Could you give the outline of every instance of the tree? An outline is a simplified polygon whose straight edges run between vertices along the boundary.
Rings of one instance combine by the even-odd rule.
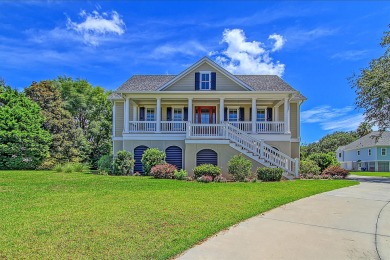
[[[74,80],[69,77],[59,77],[56,81],[59,83],[62,97],[65,102],[65,107],[72,115],[76,124],[82,131],[88,142],[90,148],[89,159],[93,167],[96,168],[98,161],[102,155],[109,154],[111,150],[112,113],[112,106],[108,98],[110,93],[99,87],[94,87],[85,80]]]
[[[88,145],[83,134],[78,130],[70,112],[65,109],[65,104],[62,99],[59,85],[56,81],[45,80],[38,83],[33,82],[31,86],[25,89],[26,95],[33,101],[39,105],[45,118],[44,125],[44,129],[50,132],[52,136],[52,144],[50,147],[50,157],[46,159],[41,168],[52,168],[56,163],[75,162],[84,162],[88,160],[89,152]]]
[[[327,135],[322,138],[317,142],[312,143],[308,145],[307,146],[306,148],[302,149],[305,155],[308,156],[311,154],[316,153],[323,153],[334,152],[336,151],[338,147],[346,145],[358,139],[358,135],[354,132],[347,132],[337,131],[335,132]]]
[[[390,46],[390,31],[386,31],[380,44],[385,50],[384,55],[371,61],[368,67],[361,70],[359,75],[353,75],[349,80],[357,95],[356,100],[356,105],[364,110],[365,121],[372,125],[377,125],[380,132],[385,131],[390,125]]]
[[[322,171],[331,165],[337,165],[338,163],[334,154],[332,153],[314,153],[309,156],[308,155],[308,160],[314,161],[320,168],[321,170]]]
[[[372,125],[366,122],[361,122],[363,123],[360,123],[357,129],[357,131],[356,131],[359,137],[362,137],[372,132]]]
[[[24,94],[12,89],[8,86],[1,85],[0,90],[0,169],[34,169],[41,164],[43,160],[47,157],[51,140],[50,133],[43,129],[44,118],[41,112],[40,107],[25,96]]]

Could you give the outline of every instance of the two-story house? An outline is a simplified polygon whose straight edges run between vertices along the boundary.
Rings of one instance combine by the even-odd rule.
[[[135,172],[142,172],[141,156],[146,149],[154,147],[166,152],[166,161],[186,170],[191,174],[196,166],[205,163],[210,163],[220,166],[226,174],[228,162],[233,155],[242,153],[252,161],[254,167],[271,166],[283,168],[288,176],[298,176],[298,160],[300,152],[300,106],[306,98],[279,77],[272,75],[233,75],[208,58],[204,57],[178,75],[134,75],[115,91],[110,97],[113,103],[113,151],[114,155],[120,150],[127,150],[133,153],[136,161]]]
[[[375,138],[379,136],[379,132],[373,132],[347,145],[339,147],[336,152],[336,156],[341,165],[344,169],[351,170],[375,171],[384,172],[389,172],[390,166],[390,132],[383,132],[379,139]]]

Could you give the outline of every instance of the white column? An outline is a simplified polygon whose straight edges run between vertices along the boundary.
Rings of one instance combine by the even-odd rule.
[[[273,108],[275,116],[274,121],[279,121],[279,106],[277,106],[273,107]]]
[[[133,119],[131,120],[135,121],[138,121],[137,116],[137,112],[138,108],[135,102],[132,103],[134,103],[133,106]]]
[[[188,98],[188,121],[191,122],[192,122],[193,118],[193,107],[192,100],[193,102],[192,98]]]
[[[124,132],[128,133],[129,131],[129,107],[130,99],[127,97],[125,101],[124,112]]]
[[[161,126],[161,98],[159,97],[157,98],[156,109],[156,114],[157,112],[156,117],[157,121],[156,130],[158,132],[160,132]]]
[[[224,121],[224,98],[220,98],[220,109],[219,113],[220,111],[219,115],[220,123],[223,123]]]
[[[286,134],[290,134],[290,108],[289,99],[286,97],[284,100],[284,118],[285,128],[285,132]]]
[[[116,135],[115,130],[116,132],[115,128],[116,112],[116,103],[114,100],[113,104],[113,108],[112,112],[113,110],[112,119],[112,136],[115,136]]]
[[[252,133],[256,134],[256,123],[257,113],[257,109],[256,98],[252,98],[252,105],[251,109],[252,113]]]

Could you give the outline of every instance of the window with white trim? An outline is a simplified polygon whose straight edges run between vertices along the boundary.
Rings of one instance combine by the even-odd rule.
[[[155,121],[155,109],[153,108],[146,108],[146,121]]]
[[[183,119],[183,109],[181,108],[173,108],[173,121],[182,121]]]
[[[264,108],[258,108],[257,110],[256,121],[266,121],[266,109]]]
[[[371,153],[371,149],[368,149],[368,155],[371,156],[372,152]]]
[[[386,156],[387,152],[387,149],[385,148],[381,148],[381,154],[382,156]]]
[[[200,89],[203,90],[210,90],[211,88],[211,77],[210,72],[200,72]]]
[[[228,108],[228,121],[232,122],[236,122],[239,121],[239,109],[237,108]]]

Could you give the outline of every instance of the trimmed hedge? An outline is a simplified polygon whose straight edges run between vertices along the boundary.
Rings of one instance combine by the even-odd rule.
[[[195,166],[194,172],[195,178],[199,178],[203,176],[211,176],[213,179],[221,174],[221,168],[220,168],[217,166],[210,164],[202,164],[196,167]]]
[[[163,164],[162,164],[154,166],[151,168],[150,175],[154,177],[154,178],[163,179],[172,179],[174,178],[174,174],[177,169],[174,165],[167,163]]]
[[[113,174],[116,175],[132,175],[134,170],[134,165],[135,161],[132,154],[133,153],[123,150],[118,152],[113,162]]]
[[[349,175],[349,171],[344,169],[339,166],[328,166],[322,173],[322,175],[330,175],[332,179],[336,177],[345,178]]]
[[[143,166],[144,174],[146,175],[150,175],[152,167],[156,166],[157,165],[164,164],[165,162],[166,155],[165,152],[158,150],[160,149],[154,148],[149,148],[143,153],[141,161]]]
[[[237,181],[243,181],[251,175],[252,164],[251,161],[243,157],[242,154],[241,154],[233,156],[229,161],[228,164],[228,170],[229,174],[232,174],[234,180]]]
[[[273,168],[263,167],[257,169],[257,175],[259,180],[266,181],[280,181],[284,172],[283,169],[277,168]]]

